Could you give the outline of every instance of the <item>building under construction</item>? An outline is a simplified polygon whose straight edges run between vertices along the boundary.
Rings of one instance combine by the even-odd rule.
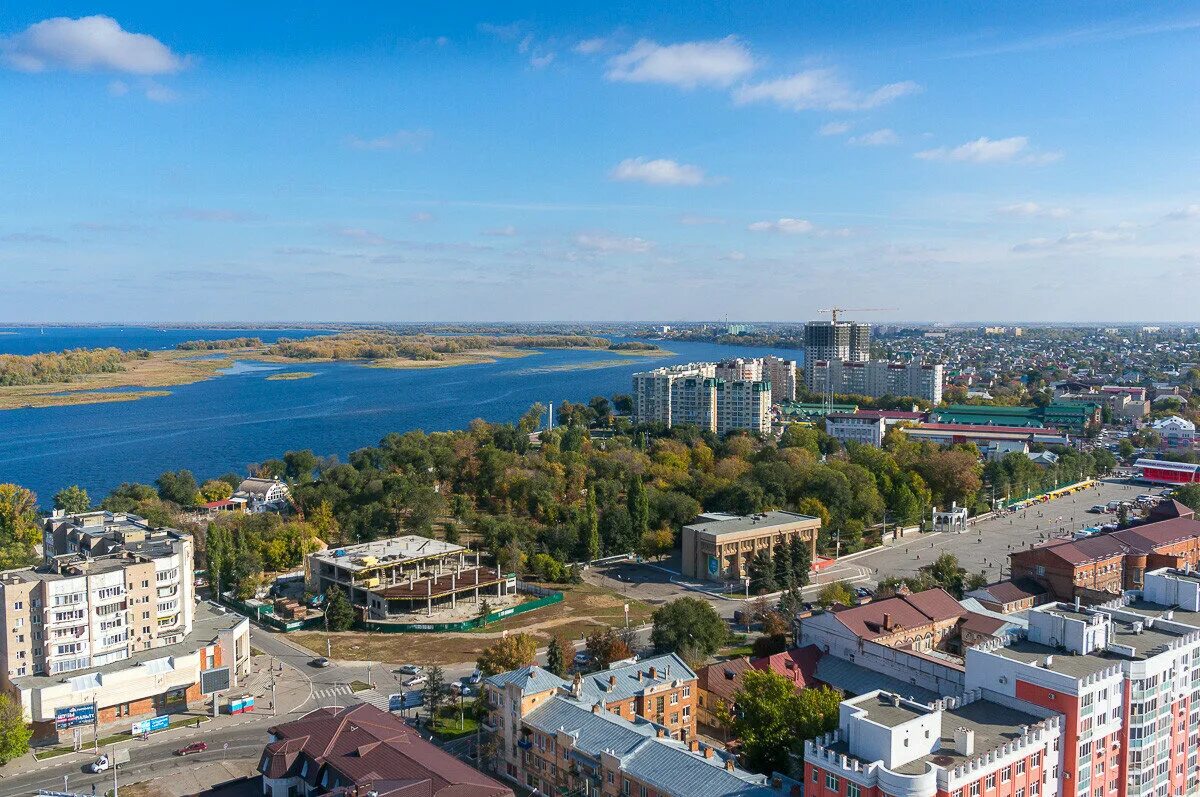
[[[502,600],[516,594],[516,577],[481,565],[479,552],[470,552],[462,546],[414,535],[319,551],[308,556],[306,578],[312,591],[323,594],[333,585],[343,589],[364,618],[377,620],[402,619],[416,615],[432,616],[436,613],[458,609],[460,603]]]

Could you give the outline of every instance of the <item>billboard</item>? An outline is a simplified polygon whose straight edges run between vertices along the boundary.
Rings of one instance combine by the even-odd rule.
[[[216,669],[205,670],[201,672],[200,677],[201,695],[210,695],[214,693],[224,691],[229,689],[231,685],[231,667],[221,667]]]
[[[228,709],[230,714],[235,715],[254,711],[255,701],[253,696],[245,695],[239,698],[234,698],[229,701]]]
[[[57,730],[68,729],[83,725],[92,724],[96,721],[96,703],[88,703],[65,708],[55,709],[55,725]]]
[[[131,733],[134,735],[139,735],[169,728],[169,716],[163,715],[132,723],[132,728]]]

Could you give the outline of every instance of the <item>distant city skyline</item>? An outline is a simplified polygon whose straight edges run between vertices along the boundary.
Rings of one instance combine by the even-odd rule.
[[[24,2],[0,15],[0,322],[529,321],[811,320],[830,305],[895,309],[844,316],[872,324],[983,318],[1009,322],[1190,323],[1197,317],[1188,288],[1200,275],[1200,155],[1193,136],[1200,118],[1200,7],[1084,2],[985,4],[752,3],[667,10],[639,5],[576,8],[536,2],[432,8],[324,6],[299,11],[223,2],[190,8],[115,1],[103,4]]]

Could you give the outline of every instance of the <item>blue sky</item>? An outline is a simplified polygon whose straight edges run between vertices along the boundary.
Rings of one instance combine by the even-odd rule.
[[[318,4],[299,12],[281,4],[19,3],[0,8],[0,320],[677,320],[722,318],[803,321],[828,304],[890,308],[869,320],[1197,320],[1190,290],[1200,273],[1200,5],[1125,3],[759,3],[463,4],[414,12],[412,4]]]

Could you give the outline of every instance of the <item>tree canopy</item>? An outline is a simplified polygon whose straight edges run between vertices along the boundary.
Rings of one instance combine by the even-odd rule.
[[[653,612],[652,642],[656,650],[661,653],[676,652],[681,654],[690,653],[704,657],[711,655],[727,642],[729,632],[725,622],[710,603],[697,597],[686,596],[662,605]]]

